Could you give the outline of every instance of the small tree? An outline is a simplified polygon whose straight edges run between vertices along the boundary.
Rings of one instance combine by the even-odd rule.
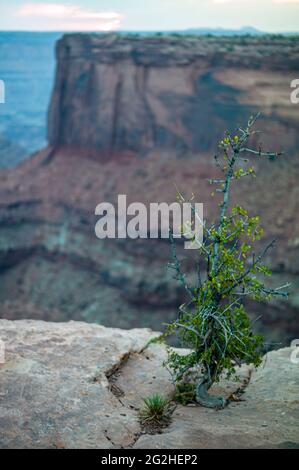
[[[260,253],[256,254],[253,248],[254,242],[260,238],[263,232],[259,224],[259,216],[250,217],[245,209],[238,205],[229,209],[229,198],[232,182],[246,176],[255,176],[254,169],[247,165],[248,159],[242,157],[246,154],[273,159],[282,154],[251,149],[247,145],[249,137],[256,132],[253,127],[258,116],[251,117],[245,129],[240,128],[235,136],[228,133],[220,143],[221,157],[215,157],[217,165],[223,174],[223,179],[212,179],[209,183],[218,185],[216,191],[222,193],[223,198],[219,206],[220,213],[218,222],[209,226],[202,221],[204,241],[199,250],[199,260],[197,265],[198,281],[196,287],[189,285],[181,268],[181,264],[177,256],[175,242],[171,232],[170,239],[172,245],[173,261],[168,266],[175,270],[175,277],[182,282],[190,298],[189,302],[180,306],[178,318],[168,326],[163,338],[176,332],[183,346],[191,351],[186,355],[181,355],[169,347],[166,366],[171,369],[176,384],[180,384],[188,371],[196,369],[199,373],[195,385],[195,399],[200,405],[208,407],[224,407],[227,401],[222,397],[211,396],[208,392],[213,383],[217,382],[224,370],[228,377],[236,374],[235,367],[243,362],[252,363],[257,367],[261,362],[263,347],[263,337],[252,332],[251,324],[243,304],[245,298],[261,301],[270,299],[274,296],[288,296],[287,292],[283,290],[287,285],[274,289],[267,288],[261,279],[261,275],[268,276],[272,274],[269,269],[263,262],[264,257],[276,240],[271,241]],[[202,278],[201,272],[202,262],[205,266],[206,275]],[[179,192],[179,200],[186,202],[183,197]],[[194,211],[196,207],[189,201]]]

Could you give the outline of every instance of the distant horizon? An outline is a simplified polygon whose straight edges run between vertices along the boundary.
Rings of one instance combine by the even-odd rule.
[[[68,33],[97,34],[101,34],[134,33],[147,33],[145,32],[154,33],[182,32],[191,31],[199,31],[203,30],[208,31],[234,31],[238,32],[241,31],[252,30],[252,34],[253,36],[255,31],[258,34],[267,34],[271,35],[276,34],[299,34],[299,30],[278,30],[272,31],[260,29],[250,25],[234,28],[218,26],[212,27],[207,27],[203,26],[182,28],[148,29],[120,29],[108,31],[88,30],[79,30],[55,29],[51,30],[23,29],[6,29],[0,28],[0,32],[9,32],[14,33],[23,32],[43,34]]]

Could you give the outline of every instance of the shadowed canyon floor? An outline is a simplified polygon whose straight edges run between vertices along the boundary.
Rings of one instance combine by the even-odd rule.
[[[58,152],[50,163],[43,164],[49,153],[46,149],[12,170],[0,172],[1,203],[0,208],[0,244],[1,280],[0,287],[0,317],[11,319],[30,318],[60,321],[71,319],[102,323],[107,326],[161,328],[161,323],[173,319],[179,305],[185,301],[185,295],[180,285],[172,279],[165,266],[170,260],[170,247],[167,240],[141,239],[97,240],[94,229],[97,218],[93,215],[96,205],[103,201],[115,203],[117,194],[127,194],[128,202],[173,202],[175,198],[175,184],[186,193],[191,188],[197,190],[197,200],[204,203],[204,215],[210,219],[216,216],[217,198],[210,198],[211,188],[206,179],[216,174],[212,163],[202,156],[181,160],[170,154],[151,155],[145,160],[134,157],[126,159],[112,159],[106,163],[74,156],[70,157]],[[261,320],[255,324],[266,331],[267,340],[282,341],[286,345],[299,335],[297,318],[298,312],[298,247],[299,220],[296,205],[298,197],[298,164],[292,160],[287,164],[283,161],[262,163],[259,176],[255,181],[244,181],[234,188],[234,200],[248,208],[250,215],[261,214],[266,235],[258,249],[272,238],[278,239],[267,260],[274,272],[271,283],[276,286],[292,281],[289,301],[259,306],[248,306],[253,318],[262,315]],[[183,266],[192,273],[194,251],[179,249],[179,256],[184,259]],[[273,179],[275,183],[275,191],[273,195]]]
[[[6,345],[6,362],[0,366],[0,448],[199,448],[272,448],[299,447],[298,419],[299,415],[298,389],[299,381],[299,366],[290,362],[290,347],[268,353],[261,368],[256,371],[248,366],[242,366],[242,378],[250,380],[241,401],[233,402],[224,410],[216,411],[194,406],[176,406],[170,426],[158,434],[151,435],[142,430],[138,420],[138,410],[144,397],[158,392],[171,398],[173,390],[169,374],[161,365],[166,353],[162,346],[147,344],[157,334],[147,329],[119,330],[80,322],[52,323],[25,320],[19,321],[0,320],[0,336]],[[222,381],[214,389],[214,393],[223,393],[227,396],[240,387],[240,383]]]

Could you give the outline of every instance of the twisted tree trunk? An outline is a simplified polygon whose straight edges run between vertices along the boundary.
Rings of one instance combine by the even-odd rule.
[[[208,373],[205,373],[199,380],[196,387],[196,402],[202,406],[210,408],[221,409],[225,407],[227,403],[227,399],[221,396],[214,396],[209,394],[208,391],[213,383]]]

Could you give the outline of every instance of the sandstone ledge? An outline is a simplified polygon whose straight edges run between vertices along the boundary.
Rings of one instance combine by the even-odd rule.
[[[16,321],[0,320],[0,338],[6,343],[6,363],[0,366],[0,448],[200,448],[250,448],[299,447],[298,406],[299,365],[290,363],[290,348],[268,353],[262,368],[253,372],[242,402],[232,402],[224,411],[215,411],[192,406],[184,407],[178,406],[174,414],[172,423],[162,434],[150,435],[143,433],[138,422],[137,413],[142,397],[156,392],[171,395],[173,389],[167,371],[160,366],[165,356],[165,350],[159,345],[148,345],[148,341],[156,334],[147,329],[123,330],[78,322],[60,323],[50,323],[28,320]],[[223,381],[219,386],[226,393],[230,393],[240,385]],[[248,367],[243,367],[242,374],[248,375],[252,370]],[[112,386],[109,377],[114,373]]]

